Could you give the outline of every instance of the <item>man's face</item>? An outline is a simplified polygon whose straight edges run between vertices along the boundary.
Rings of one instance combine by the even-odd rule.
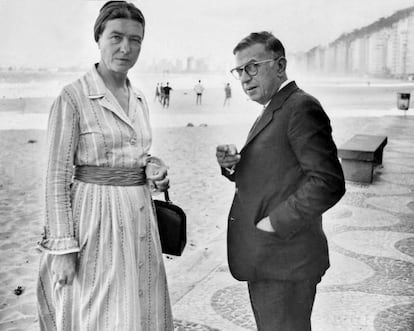
[[[133,67],[137,60],[140,53],[143,36],[143,27],[139,22],[129,19],[114,19],[107,22],[98,42],[99,47],[101,54],[101,60],[108,70],[121,73],[127,73],[129,69]]]
[[[257,68],[258,70],[256,75],[251,76],[245,72],[244,70],[240,79],[244,92],[249,96],[251,100],[255,101],[263,105],[269,101],[278,90],[282,82],[277,73],[278,67],[277,62],[271,62],[259,64]],[[256,43],[236,53],[235,58],[237,67],[245,65],[249,63],[261,61],[275,58],[276,56],[273,52],[265,50],[265,46],[262,44]]]

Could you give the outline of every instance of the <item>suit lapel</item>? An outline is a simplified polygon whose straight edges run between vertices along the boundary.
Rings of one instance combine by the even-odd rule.
[[[263,111],[263,113],[257,120],[254,124],[248,135],[247,140],[243,148],[244,149],[263,129],[272,121],[274,113],[281,108],[287,99],[292,93],[298,89],[296,84],[293,80],[281,90],[274,96],[269,104]]]
[[[265,109],[260,117],[258,117],[256,121],[253,125],[248,135],[247,140],[245,145],[247,145],[265,128],[271,121],[273,117],[273,112],[269,111]]]

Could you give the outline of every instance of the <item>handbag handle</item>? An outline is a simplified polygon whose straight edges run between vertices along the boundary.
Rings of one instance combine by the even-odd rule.
[[[164,191],[164,198],[167,203],[172,203],[171,199],[170,201],[168,190]]]

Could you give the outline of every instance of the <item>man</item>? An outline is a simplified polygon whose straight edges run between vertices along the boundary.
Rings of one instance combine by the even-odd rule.
[[[169,85],[169,81],[168,83],[167,81],[166,86],[163,87],[164,96],[163,97],[163,108],[167,108],[169,107],[170,99],[170,92],[172,89]]]
[[[202,103],[202,94],[204,90],[204,88],[202,84],[200,79],[197,84],[194,86],[194,90],[196,93],[196,105],[201,105]]]
[[[249,133],[246,142],[239,154],[234,145],[217,145],[216,156],[223,175],[236,184],[236,191],[228,219],[228,260],[231,273],[238,280],[247,281],[251,304],[259,331],[303,331],[311,330],[310,320],[317,284],[329,266],[327,239],[322,229],[322,213],[338,202],[345,192],[343,172],[337,157],[337,150],[332,138],[330,121],[317,100],[297,87],[296,83],[287,79],[285,51],[282,43],[269,32],[251,33],[239,43],[233,51],[237,66],[231,71],[241,82],[244,92],[254,101],[265,107]]]

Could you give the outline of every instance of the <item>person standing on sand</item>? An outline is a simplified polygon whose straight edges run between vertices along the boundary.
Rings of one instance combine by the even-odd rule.
[[[138,59],[144,35],[145,21],[142,12],[132,4],[124,1],[108,1],[101,9],[94,25],[94,36],[100,51],[101,59],[82,77],[64,88],[58,98],[54,102],[49,116],[48,137],[49,152],[46,179],[46,193],[45,232],[39,246],[43,251],[41,258],[37,290],[40,329],[65,331],[82,330],[112,330],[173,331],[173,323],[167,283],[158,230],[151,194],[150,184],[162,192],[168,188],[167,168],[158,158],[158,167],[154,167],[152,162],[157,160],[148,155],[152,139],[148,116],[147,103],[142,93],[132,87],[127,75]]]
[[[216,155],[222,174],[235,184],[235,196],[229,213],[227,242],[229,268],[234,278],[247,282],[252,308],[259,331],[311,331],[311,314],[317,286],[329,266],[328,247],[326,237],[322,228],[322,214],[337,203],[345,192],[345,183],[342,169],[337,156],[337,149],[333,140],[330,120],[316,99],[303,91],[292,81],[287,79],[285,51],[282,43],[269,32],[252,33],[237,44],[233,51],[237,66],[230,71],[241,81],[242,88],[249,97],[265,107],[249,132],[245,146],[238,153],[235,145],[225,144],[217,146]]]
[[[162,106],[164,103],[164,101],[165,95],[163,83],[161,83],[160,86],[160,96],[159,100]]]
[[[194,86],[194,90],[196,93],[196,105],[201,105],[202,103],[202,95],[204,91],[204,88],[202,84],[200,79],[197,84]]]
[[[230,83],[227,83],[224,89],[225,95],[225,97],[223,107],[227,106],[226,105],[227,103],[228,107],[230,105],[230,101],[232,94],[231,90]]]
[[[158,100],[159,102],[160,96],[160,87],[159,85],[161,84],[157,83],[156,87],[155,92],[154,102]]]
[[[169,108],[170,100],[170,92],[172,89],[169,85],[169,81],[168,83],[167,81],[166,86],[163,87],[164,94],[163,103],[163,107],[165,108]]]

